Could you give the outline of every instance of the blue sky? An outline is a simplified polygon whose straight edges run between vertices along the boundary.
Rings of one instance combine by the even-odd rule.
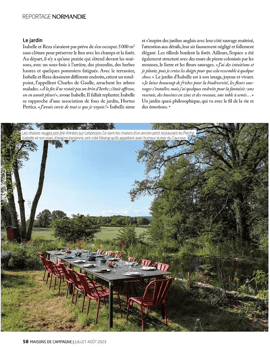
[[[145,177],[144,172],[145,168],[143,164],[137,162],[137,153],[143,146],[143,141],[74,141],[56,150],[51,144],[49,148],[43,190],[38,206],[36,215],[44,209],[55,210],[62,210],[69,216],[74,213],[88,214],[96,216],[124,215],[133,216],[145,216],[150,215],[150,208],[153,197],[143,197],[131,203],[129,192],[136,180],[141,180]],[[24,195],[27,219],[30,213],[29,203],[33,200],[37,188],[41,159],[43,141],[36,141],[39,150],[30,154],[30,159],[26,162],[20,172],[21,181]],[[143,123],[123,124],[118,123],[114,125],[117,130],[147,130],[152,128],[150,124]]]

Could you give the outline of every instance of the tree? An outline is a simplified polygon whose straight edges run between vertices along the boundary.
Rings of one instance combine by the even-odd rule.
[[[188,159],[200,175],[202,180],[200,189],[197,193],[200,199],[214,197],[219,199],[215,201],[223,201],[218,212],[213,208],[209,221],[221,216],[221,213],[233,214],[235,226],[235,234],[245,241],[250,241],[250,230],[249,219],[252,208],[250,201],[251,194],[256,188],[257,176],[267,167],[268,149],[268,125],[251,123],[247,124],[231,123],[209,123],[205,124],[199,123],[193,124],[155,124],[153,129],[188,130],[197,130],[197,136],[190,136],[188,140],[175,141],[145,141],[144,147],[139,153],[138,160],[146,163],[147,178],[140,182],[135,182],[135,188],[130,191],[132,200],[144,194],[152,194],[156,196],[169,189],[161,179],[165,169],[170,165],[174,166],[181,157]],[[149,173],[156,173],[152,178]]]
[[[136,217],[137,225],[149,225],[150,223],[150,222],[147,218],[143,217]]]
[[[17,226],[20,231],[22,240],[31,239],[32,232],[37,206],[42,192],[45,175],[46,164],[48,153],[49,144],[53,145],[57,148],[61,148],[65,142],[67,145],[70,141],[51,141],[45,140],[43,143],[43,149],[38,186],[36,193],[32,202],[28,228],[27,227],[25,216],[25,209],[24,205],[25,201],[23,197],[23,192],[20,180],[19,169],[23,160],[28,158],[29,151],[37,149],[37,145],[32,141],[20,141],[14,145],[12,141],[14,134],[18,134],[18,130],[28,129],[32,129],[32,124],[8,123],[3,123],[1,126],[1,134],[4,141],[2,141],[3,150],[5,154],[4,156],[5,166],[10,167],[10,171],[6,169],[4,184],[8,193],[7,195],[7,206],[6,211],[9,211],[11,217],[12,223],[16,223],[15,226]],[[79,129],[83,130],[96,129],[111,129],[115,126],[111,123],[39,123],[34,126],[44,130],[75,130]],[[12,172],[14,176],[17,190],[20,215],[20,226],[16,218],[16,205],[15,207],[12,179]]]
[[[199,193],[201,182],[201,176],[196,169],[195,165],[191,163],[187,158],[181,157],[174,164],[168,163],[163,176],[158,183],[159,193],[153,202],[151,208],[153,219],[151,222],[151,236],[156,241],[175,241],[177,245],[181,244],[186,238],[193,237],[198,234],[202,227],[202,221],[201,216],[203,208],[199,198]]]
[[[66,214],[67,213],[62,212],[64,211],[59,210],[55,210],[53,211],[52,212],[52,220],[57,219],[63,219],[68,218]]]
[[[136,239],[135,225],[134,225],[129,224],[125,226],[121,228],[120,228],[119,232],[117,235],[117,239],[121,241],[121,240],[125,240],[123,244],[128,248],[133,245],[135,245],[138,241],[137,237]]]
[[[118,226],[127,225],[129,222],[129,217],[121,216],[113,216],[111,220],[111,225]]]
[[[52,220],[52,216],[51,212],[47,209],[45,209],[37,215],[36,219],[38,222],[39,227],[47,228],[50,224]]]
[[[54,233],[54,236],[67,242],[71,242],[75,243],[78,239],[85,238],[87,242],[92,242],[94,237],[95,233],[100,231],[100,227],[96,218],[92,218],[88,216],[78,215],[73,215],[73,217],[66,219],[54,219],[51,224],[52,229]]]
[[[19,202],[23,203],[21,195],[21,186],[19,177],[17,173],[19,168],[22,164],[22,160],[27,160],[29,151],[34,151],[36,148],[36,144],[26,141],[21,145],[19,129],[31,129],[30,125],[22,124],[20,125],[8,123],[2,123],[1,126],[1,195],[1,216],[3,223],[6,227],[11,225],[19,229],[18,215],[16,209],[15,200],[13,192],[14,188],[14,184],[12,174],[14,170],[15,174],[15,177],[17,188]],[[20,204],[21,221],[26,226],[24,205]],[[25,232],[25,229],[21,231]]]

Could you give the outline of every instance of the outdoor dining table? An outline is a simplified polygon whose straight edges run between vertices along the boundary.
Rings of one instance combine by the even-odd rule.
[[[140,265],[134,266],[126,266],[127,261],[122,261],[118,259],[113,260],[117,265],[114,271],[105,264],[99,268],[93,267],[85,267],[85,265],[94,265],[97,263],[94,261],[87,261],[88,254],[83,252],[81,256],[77,256],[74,254],[78,251],[71,251],[71,253],[67,253],[58,251],[47,251],[48,257],[49,259],[53,257],[67,262],[69,267],[77,266],[80,270],[80,273],[83,269],[85,272],[95,276],[109,283],[109,327],[112,328],[113,326],[113,287],[115,282],[122,281],[128,281],[136,279],[145,279],[161,277],[165,275],[170,275],[170,272],[167,272],[156,269],[154,270],[142,270],[146,267]],[[139,276],[130,274],[129,276],[127,273],[138,272],[141,274]],[[86,261],[81,263],[77,263],[78,260]],[[105,272],[97,272],[102,269]],[[112,257],[108,257],[109,260]]]

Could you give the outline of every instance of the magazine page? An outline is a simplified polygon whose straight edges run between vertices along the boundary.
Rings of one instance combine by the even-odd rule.
[[[17,345],[106,345],[173,344],[227,345],[263,343],[268,327],[268,157],[269,87],[268,2],[236,1],[218,2],[211,0],[186,2],[173,0],[161,1],[52,1],[16,1],[1,5],[1,65],[2,69],[1,102],[1,341]]]

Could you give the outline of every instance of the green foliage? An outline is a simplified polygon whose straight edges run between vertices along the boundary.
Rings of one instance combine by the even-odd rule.
[[[134,224],[138,226],[142,226],[140,225],[146,226],[150,224],[150,220],[144,217],[135,217],[116,215],[118,216],[110,216],[102,217],[104,216],[96,217],[98,219],[98,223],[102,226],[124,226],[128,224]]]
[[[92,242],[94,238],[94,234],[100,231],[100,227],[97,223],[97,219],[86,216],[75,216],[74,214],[73,218],[67,219],[56,219],[52,221],[51,226],[54,236],[57,238],[67,242],[71,242],[75,243],[78,239],[85,238],[85,241]]]
[[[195,322],[194,331],[203,331],[203,329],[201,323],[200,318],[197,318]]]
[[[206,233],[199,233],[198,237],[187,239],[180,248],[178,253],[180,257],[181,256],[191,254],[198,256],[214,256],[228,258],[234,258],[238,257],[240,258],[245,257],[249,257],[252,253],[250,247],[247,245],[243,245],[240,239],[228,240],[216,241],[216,234],[208,232]]]
[[[128,224],[129,222],[129,217],[119,216],[113,216],[110,223],[113,226],[120,226],[124,225],[123,226]]]
[[[139,225],[143,225],[145,226],[150,224],[150,223],[149,219],[148,219],[144,217],[137,217],[136,220],[137,220],[137,224]]]
[[[37,226],[40,227],[45,228],[49,226],[52,220],[52,216],[51,212],[47,209],[45,209],[36,216]]]
[[[44,238],[38,238],[32,241],[23,243],[11,242],[7,245],[2,242],[1,247],[4,250],[11,252],[12,254],[11,258],[8,263],[10,268],[19,269],[42,269],[42,264],[38,255],[39,252],[43,253],[46,257],[46,251],[54,250],[64,245],[56,241],[45,240]]]
[[[119,246],[119,240],[115,239],[104,238],[104,239],[95,238],[94,243],[94,249],[98,249],[100,248],[106,251],[114,250],[118,250]]]
[[[121,241],[122,240],[124,246],[127,248],[133,245],[137,245],[136,244],[138,241],[135,230],[135,225],[134,225],[129,224],[124,227],[120,228],[119,232],[117,235],[117,239]]]
[[[18,146],[17,146],[20,140],[20,134],[18,130],[16,130],[10,135],[12,136],[7,136],[2,130],[1,137],[1,170],[2,198],[4,198],[3,194],[4,190],[3,190],[8,184],[12,185],[12,182],[7,182],[8,176],[6,176],[6,173],[11,173],[15,161],[17,160]],[[11,191],[9,192],[5,192],[9,194],[13,192]]]
[[[153,241],[161,242],[174,240],[181,247],[187,239],[199,237],[203,233],[211,234],[212,242],[226,242],[240,239],[242,244],[247,243],[267,253],[268,243],[268,124],[244,123],[202,123],[186,124],[158,123],[153,125],[154,129],[197,130],[196,136],[189,136],[189,140],[177,141],[145,141],[143,149],[139,152],[138,160],[145,163],[147,176],[142,182],[135,182],[135,188],[130,191],[132,200],[146,194],[155,195],[151,209],[153,217],[150,231]]]
[[[266,290],[268,287],[268,274],[267,274],[262,270],[257,270],[253,272],[253,277],[250,282],[256,283],[255,284],[255,286],[257,290]]]
[[[53,210],[51,216],[52,220],[59,218],[59,219],[63,219],[67,218],[67,217],[66,213],[60,210]]]
[[[149,259],[153,259],[154,256],[157,260],[160,253],[157,248],[153,247],[153,245],[137,243],[136,245],[132,245],[126,250],[128,256],[132,256],[137,258],[137,260],[140,260],[142,258]]]

